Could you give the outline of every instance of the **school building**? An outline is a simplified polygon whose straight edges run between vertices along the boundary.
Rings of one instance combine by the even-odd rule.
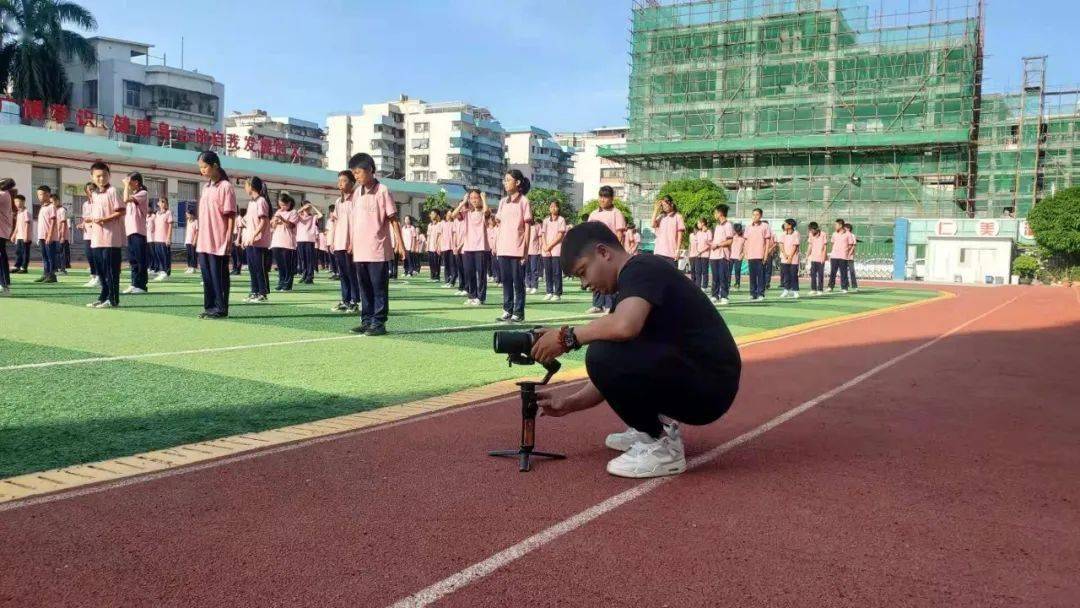
[[[127,172],[137,171],[142,174],[153,205],[163,196],[168,198],[174,219],[173,246],[182,247],[185,234],[185,209],[197,205],[202,179],[198,172],[196,151],[118,141],[98,136],[14,124],[0,125],[0,177],[13,177],[36,218],[38,207],[35,190],[45,184],[60,195],[69,217],[78,223],[84,199],[84,186],[89,180],[89,166],[98,159],[109,164],[113,174],[113,186],[122,187],[121,180]],[[338,198],[337,172],[315,167],[221,155],[222,164],[237,187],[237,200],[240,210],[246,207],[247,197],[242,189],[243,179],[257,175],[266,182],[273,198],[281,191],[288,191],[298,200],[309,200],[323,212]],[[458,185],[408,182],[391,179],[381,179],[392,191],[401,218],[406,215],[419,216],[422,202],[428,197],[444,190],[449,200],[459,200],[465,193]],[[81,244],[81,234],[75,232],[72,237]],[[81,248],[73,248],[73,252],[81,253]]]

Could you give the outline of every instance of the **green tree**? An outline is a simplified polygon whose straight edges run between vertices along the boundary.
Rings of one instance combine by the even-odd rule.
[[[563,192],[553,189],[535,188],[530,190],[527,196],[530,202],[534,220],[541,220],[549,215],[549,206],[551,202],[558,202],[560,213],[568,222],[572,222],[574,217],[573,209]]]
[[[671,197],[684,219],[687,229],[684,235],[684,246],[688,243],[689,236],[696,228],[697,220],[704,219],[711,225],[715,205],[727,202],[726,193],[720,186],[707,179],[680,179],[667,182],[658,193],[657,200],[666,195]]]
[[[425,232],[429,223],[430,213],[435,210],[444,211],[451,210],[452,206],[448,200],[445,190],[441,190],[435,194],[429,196],[421,203],[421,217],[417,218],[418,231]]]
[[[628,226],[632,225],[636,225],[630,208],[620,198],[615,198],[613,202],[616,209],[621,211],[625,218]],[[579,215],[580,220],[583,222],[587,221],[591,213],[599,209],[599,199],[593,199],[586,202]]]
[[[1080,187],[1072,187],[1060,191],[1053,195],[1042,200],[1032,207],[1027,219],[1034,234],[1036,243],[1048,254],[1053,265],[1070,269],[1080,263]]]
[[[96,20],[88,10],[77,4],[63,0],[0,0],[0,71],[0,81],[18,99],[39,99],[48,103],[66,103],[71,95],[63,63],[75,57],[89,68],[96,64],[96,52],[91,43],[80,34],[64,29],[65,24],[89,31],[97,28]]]

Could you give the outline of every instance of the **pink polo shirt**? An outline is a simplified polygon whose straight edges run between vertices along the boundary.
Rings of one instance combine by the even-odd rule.
[[[780,235],[778,241],[781,248],[781,263],[794,264],[799,264],[799,257],[797,252],[800,242],[801,237],[798,231],[792,231],[790,234],[786,233]]]
[[[298,221],[296,227],[296,238],[297,242],[315,242],[317,238],[318,232],[317,220],[315,215],[305,212],[298,213]]]
[[[164,243],[171,243],[172,229],[173,220],[171,210],[159,211],[159,212],[153,216],[154,227],[157,242]]]
[[[248,203],[243,219],[244,237],[243,243],[247,246],[252,246],[262,248],[270,248],[273,232],[269,225],[269,220],[271,216],[271,211],[269,203],[265,198],[260,196]],[[262,218],[266,218],[266,224],[256,240],[255,236]]]
[[[733,224],[729,221],[725,220],[724,222],[717,225],[713,228],[709,256],[710,259],[730,259],[731,255],[731,246],[715,247],[717,245],[733,238],[735,235]]]
[[[196,245],[196,236],[198,229],[198,220],[189,220],[186,225],[185,232],[185,245]]]
[[[744,258],[746,239],[744,236],[740,236],[736,234],[732,240],[730,257],[729,259],[736,261],[740,261]]]
[[[529,225],[529,256],[540,256],[542,253],[543,234],[541,225],[534,222]]]
[[[762,221],[756,224],[751,223],[746,226],[744,230],[746,259],[751,260],[763,260],[769,242],[774,238],[770,227]]]
[[[482,252],[488,250],[486,218],[483,210],[470,210],[462,214],[464,217],[463,223],[464,229],[464,244],[463,251],[468,252]]]
[[[123,247],[126,243],[126,239],[123,216],[122,215],[96,226],[96,238],[92,242],[92,247],[109,248],[116,248]],[[124,212],[126,207],[115,187],[109,185],[104,192],[93,191],[90,198],[93,203],[92,214],[92,219],[101,219],[118,212]]]
[[[626,236],[626,250],[631,255],[636,255],[641,241],[641,235],[635,232]]]
[[[435,253],[439,253],[439,222],[429,222],[426,232],[426,243],[428,252]]]
[[[352,246],[353,262],[380,262],[393,260],[394,254],[390,234],[390,220],[396,217],[397,211],[390,191],[385,184],[377,181],[371,190],[360,185],[354,190],[350,221],[350,237]]]
[[[544,246],[542,253],[542,257],[560,257],[562,245],[561,241],[552,248],[550,252],[546,252],[546,248],[552,243],[559,239],[560,235],[564,235],[567,229],[566,219],[561,216],[553,219],[549,216],[543,220],[542,231]]]
[[[282,221],[273,228],[270,246],[271,248],[296,249],[297,243],[297,223],[299,219],[299,214],[295,211],[282,210],[280,209],[275,212],[274,217],[278,218]]]
[[[685,223],[682,215],[678,213],[660,215],[655,226],[656,239],[654,246],[654,254],[674,258],[676,257],[680,242],[679,231],[685,231]]]
[[[808,237],[808,259],[812,262],[824,263],[826,260],[827,237],[824,233],[819,231],[817,235],[810,234]]]
[[[498,227],[496,252],[498,256],[519,257],[525,256],[526,239],[528,235],[526,228],[532,219],[530,203],[526,196],[518,194],[512,201],[510,197],[504,197],[500,200],[497,213]]]
[[[847,249],[851,241],[852,235],[844,230],[839,232],[834,232],[831,238],[832,246],[830,253],[830,258],[835,259],[847,259],[848,254]]]
[[[326,241],[325,234],[321,232],[319,232],[316,237],[315,245],[317,250],[322,251],[327,251],[327,245]]]
[[[15,225],[11,240],[15,241],[19,240],[26,241],[31,241],[32,223],[32,218],[29,209],[24,208],[20,211],[15,211]],[[84,218],[88,209],[85,202],[83,210]]]
[[[627,226],[625,218],[620,210],[614,207],[606,210],[598,209],[592,212],[589,216],[588,221],[593,221],[603,223],[621,240]]]
[[[38,240],[44,240],[47,234],[54,231],[56,220],[56,208],[51,204],[47,205],[42,205],[39,209],[37,222],[38,230],[37,234]],[[49,238],[49,242],[55,239],[55,234]]]
[[[89,219],[92,215],[93,205],[89,198],[83,202],[81,209],[81,216],[82,220]],[[92,227],[84,223],[84,221],[79,221],[78,228],[82,232],[84,240],[89,241],[91,238]]]
[[[333,230],[330,245],[334,251],[348,251],[350,244],[350,219],[352,204],[352,194],[348,196],[339,197],[335,204],[335,211],[333,215]]]
[[[487,229],[489,247],[489,251],[494,254],[497,250],[498,228],[497,226],[488,226]]]
[[[67,220],[67,212],[65,207],[61,206],[56,208],[56,218],[58,230],[58,240],[62,242],[66,242],[70,240],[70,231]]]
[[[695,233],[698,242],[697,245],[697,257],[708,258],[712,242],[712,231],[705,229],[707,230],[700,230]]]
[[[148,192],[144,189],[131,195],[133,202],[126,203],[126,212],[124,217],[125,233],[129,236],[135,234],[146,236],[147,232],[148,198]]]
[[[228,223],[230,217],[236,217],[237,209],[234,186],[231,182],[223,179],[215,183],[207,183],[204,187],[200,197],[198,208],[199,227],[196,248],[198,252],[219,256],[226,255],[231,237]]]
[[[450,223],[451,227],[452,238],[451,247],[455,254],[462,251],[464,240],[464,221],[455,217]]]
[[[854,261],[854,247],[857,243],[857,237],[851,232],[847,232],[849,236],[849,244],[852,246],[849,250],[849,252],[845,258],[849,261]]]
[[[158,241],[156,234],[156,227],[155,223],[154,218],[156,214],[150,211],[147,216],[146,222],[147,232],[147,241],[151,243]]]
[[[417,232],[415,227],[411,225],[404,225],[401,227],[403,242],[403,248],[408,252],[415,251]]]
[[[14,231],[14,210],[12,204],[12,197],[9,191],[0,191],[0,238],[9,239]]]

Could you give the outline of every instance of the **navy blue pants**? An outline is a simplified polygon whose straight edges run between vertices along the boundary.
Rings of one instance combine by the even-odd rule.
[[[299,242],[297,245],[297,253],[302,274],[301,283],[312,283],[316,267],[316,256],[315,243],[311,242]]]
[[[269,279],[266,262],[266,257],[270,255],[268,249],[263,247],[248,246],[244,249],[247,260],[250,279],[251,294],[265,296],[269,294]]]
[[[27,270],[30,258],[30,242],[23,240],[15,240],[15,269]],[[88,259],[90,259],[89,250],[90,252],[88,239],[86,242],[86,254]],[[93,269],[93,264],[91,261],[91,274],[94,274]]]
[[[231,282],[229,265],[230,255],[215,255],[200,252],[198,256],[203,284],[204,298],[204,312],[209,313],[218,313],[227,317],[228,313]]]
[[[455,266],[455,257],[453,252],[449,250],[441,252],[441,257],[443,266],[445,282],[449,285],[457,285],[457,270]]]
[[[230,254],[232,269],[232,273],[237,275],[241,274],[246,258],[245,248],[238,246],[234,245],[231,249]]]
[[[130,281],[132,286],[143,290],[147,290],[148,280],[148,259],[149,255],[147,247],[147,236],[135,233],[128,236],[128,260],[130,268]]]
[[[60,259],[60,269],[67,269],[71,268],[70,242],[66,240],[60,243],[59,253]]]
[[[593,294],[593,306],[599,308],[609,311],[614,307],[615,298],[615,294],[602,294],[595,292]]]
[[[0,286],[6,286],[10,285],[10,270],[7,249],[8,239],[6,238],[0,237]]]
[[[47,276],[55,273],[55,270],[53,262],[54,258],[54,243],[46,243],[44,239],[40,239],[39,243],[41,250],[43,270],[43,274]]]
[[[194,245],[190,244],[185,244],[186,260],[186,265],[190,268],[197,268],[198,264],[198,257]]]
[[[711,295],[715,298],[728,298],[730,292],[732,261],[727,259],[711,259],[710,263],[713,279]]]
[[[525,283],[525,267],[521,262],[521,257],[511,256],[498,256],[498,259],[503,286],[503,311],[524,319],[526,290]]]
[[[346,251],[335,251],[333,255],[338,268],[338,273],[341,289],[341,301],[347,305],[359,304],[360,300],[360,293],[358,281],[353,263],[351,258],[351,254]]]
[[[99,302],[109,301],[113,306],[119,305],[119,284],[121,273],[122,254],[120,247],[103,247],[93,249],[97,256],[97,268],[99,273],[100,287]]]
[[[823,291],[824,281],[824,262],[811,262],[810,269],[810,273],[811,291]]]
[[[850,286],[857,289],[858,285],[856,276],[855,265],[854,260],[846,260],[848,268],[849,274]]]
[[[296,254],[296,250],[284,248],[276,247],[272,249],[275,265],[276,263],[278,270],[278,282],[277,287],[282,290],[292,290],[296,271],[297,258]]]
[[[749,273],[749,285],[751,297],[763,297],[765,292],[765,265],[761,259],[748,259]]]
[[[389,307],[388,303],[389,269],[391,262],[386,261],[382,262],[355,262],[355,269],[360,291],[360,312],[362,325],[384,326],[388,318]]]
[[[464,279],[464,288],[470,299],[478,299],[481,303],[485,303],[487,292],[487,252],[481,251],[469,251],[463,253]]]
[[[774,270],[774,260],[771,256],[764,264],[763,274],[764,278],[764,285],[765,289],[771,288],[771,281]]]
[[[528,257],[528,267],[526,283],[528,288],[533,289],[537,289],[542,272],[542,257],[538,254],[535,255],[531,254]]]
[[[561,268],[559,257],[550,256],[542,258],[545,282],[546,293],[559,296],[563,295],[563,274]]]
[[[428,251],[428,261],[430,276],[431,279],[437,281],[441,279],[441,273],[440,256],[438,252]]]
[[[172,263],[171,254],[171,243],[156,243],[157,246],[160,266],[159,270],[166,273],[166,275],[171,276],[171,267]]]
[[[846,259],[830,258],[830,268],[829,289],[835,289],[837,274],[840,273],[841,285],[842,289],[847,290],[849,286],[849,278],[848,263]]]
[[[790,291],[799,291],[798,264],[792,264],[780,263],[781,281],[781,287]]]

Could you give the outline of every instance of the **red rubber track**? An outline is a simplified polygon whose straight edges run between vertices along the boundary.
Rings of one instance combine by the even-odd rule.
[[[759,437],[552,542],[440,601],[446,606],[1075,606],[1080,593],[1080,406],[1080,297],[1074,289],[1010,288],[957,290],[959,297],[747,347],[742,392],[729,414],[712,426],[686,429],[688,456],[700,454],[1010,300],[1018,300]],[[565,452],[569,460],[539,463],[532,473],[518,474],[512,461],[488,458],[485,450],[513,446],[518,433],[518,410],[515,399],[184,474],[0,512],[0,606],[382,606],[395,602],[636,484],[604,473],[603,435],[620,426],[605,408],[538,424],[538,448]]]

